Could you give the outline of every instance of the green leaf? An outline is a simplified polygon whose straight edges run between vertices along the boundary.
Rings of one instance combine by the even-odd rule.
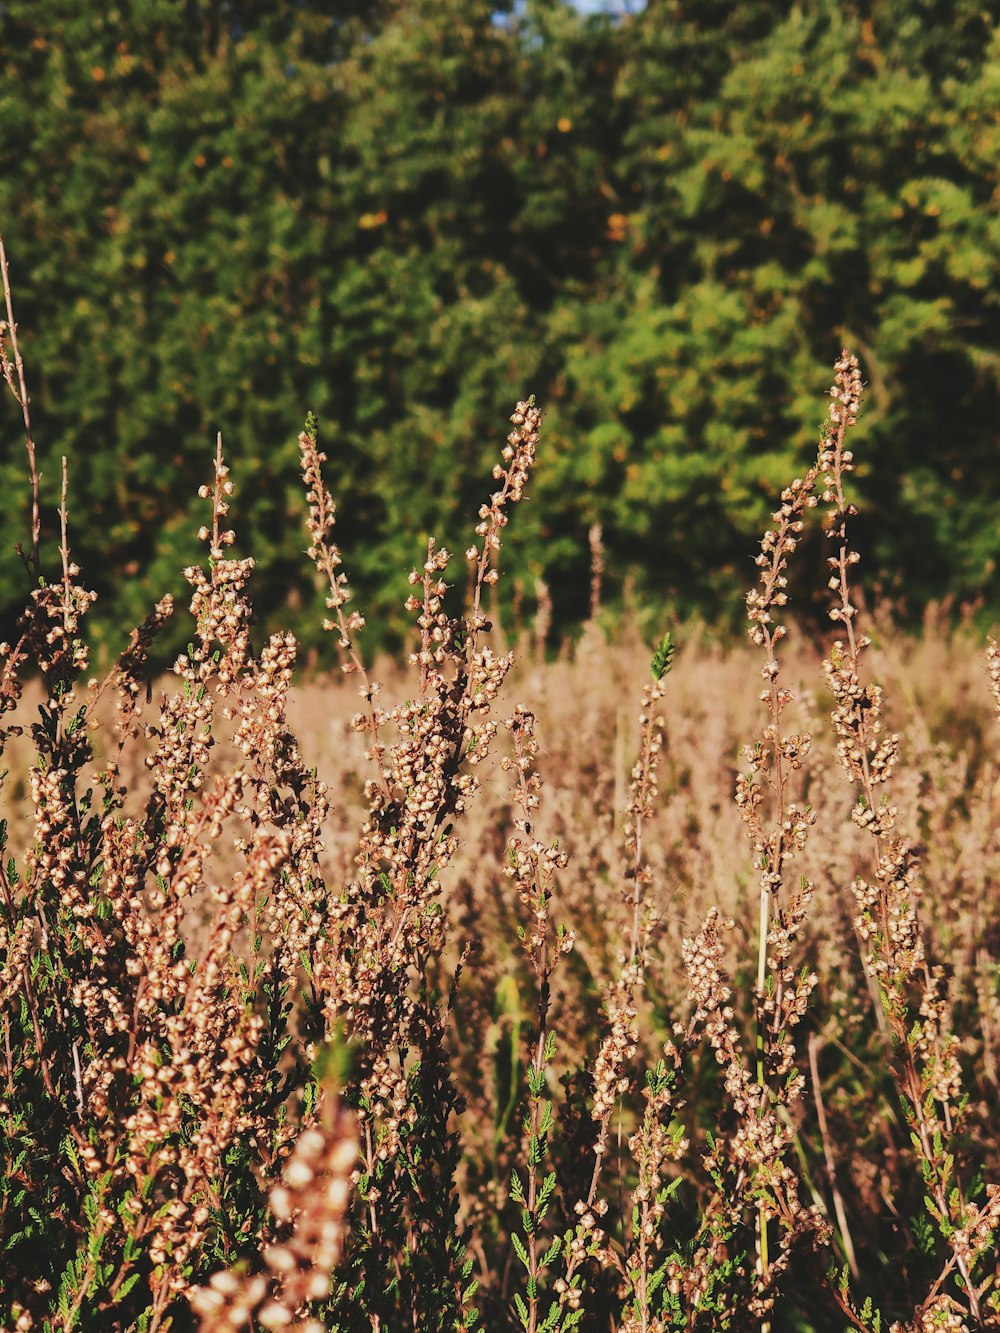
[[[666,631],[655,649],[650,666],[651,673],[654,681],[659,682],[670,672],[675,652],[675,648],[670,631]]]

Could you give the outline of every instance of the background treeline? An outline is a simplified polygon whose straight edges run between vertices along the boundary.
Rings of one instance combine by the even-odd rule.
[[[557,0],[510,9],[496,0],[4,0],[0,7],[0,222],[12,259],[48,504],[55,501],[59,452],[70,456],[74,547],[101,596],[96,618],[116,644],[196,554],[194,493],[221,428],[240,488],[240,540],[259,562],[255,598],[261,618],[315,633],[318,597],[306,572],[295,438],[307,408],[317,412],[341,515],[338,532],[359,598],[385,632],[407,594],[400,576],[431,529],[461,536],[511,403],[534,390],[548,414],[533,508],[522,517],[502,595],[531,605],[538,576],[551,584],[558,624],[569,625],[588,605],[587,528],[602,523],[612,597],[634,581],[685,614],[728,615],[776,491],[814,451],[826,367],[844,342],[859,350],[870,386],[859,480],[870,524],[864,562],[890,591],[904,569],[909,607],[950,594],[997,608],[1000,384],[1000,53],[994,4],[924,0],[654,0],[633,17],[584,16]],[[7,414],[0,443],[0,547],[27,534],[23,447],[16,418]],[[0,628],[23,602],[23,573],[5,560],[0,585]]]

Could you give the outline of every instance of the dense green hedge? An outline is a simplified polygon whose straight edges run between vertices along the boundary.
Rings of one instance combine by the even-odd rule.
[[[257,604],[268,621],[314,621],[294,441],[307,408],[317,412],[341,505],[340,544],[373,621],[400,614],[406,572],[431,529],[461,544],[512,401],[532,390],[549,414],[531,513],[520,515],[506,594],[546,576],[564,624],[586,606],[588,525],[603,522],[612,592],[632,573],[658,604],[725,614],[775,490],[815,446],[817,397],[842,342],[859,351],[870,386],[859,475],[867,500],[866,562],[890,588],[903,574],[911,604],[949,593],[997,605],[1000,189],[1000,44],[988,6],[973,2],[653,0],[633,18],[586,17],[553,0],[507,15],[494,0],[300,0],[5,0],[0,7],[0,222],[10,253],[49,506],[54,499],[60,452],[69,454],[76,548],[101,597],[104,630],[139,617],[195,554],[195,488],[207,476],[215,430],[222,429],[238,486],[239,548],[258,557]],[[3,411],[0,474],[6,496],[25,495],[17,412]],[[0,517],[0,545],[7,551],[26,528],[26,508],[9,501]],[[10,560],[0,575],[0,614],[8,621],[24,590]]]

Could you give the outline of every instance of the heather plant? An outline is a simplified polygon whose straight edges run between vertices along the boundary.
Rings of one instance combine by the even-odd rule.
[[[824,668],[835,703],[833,716],[839,759],[858,795],[850,817],[875,841],[871,877],[858,876],[852,886],[858,909],[857,930],[863,948],[865,972],[874,982],[891,1043],[889,1062],[926,1190],[926,1206],[940,1271],[915,1314],[916,1327],[960,1326],[965,1319],[982,1320],[981,1297],[994,1287],[996,1256],[994,1237],[1000,1223],[1000,1184],[971,1184],[958,1169],[958,1129],[966,1104],[957,1052],[958,1036],[950,1029],[946,971],[928,961],[920,922],[918,869],[912,849],[895,832],[896,812],[886,791],[899,761],[899,737],[883,728],[881,686],[861,680],[861,660],[870,640],[856,631],[857,605],[852,601],[849,571],[860,557],[849,545],[847,523],[855,511],[844,495],[844,476],[853,468],[853,455],[844,446],[845,427],[854,425],[861,400],[861,376],[856,359],[845,355],[838,364],[838,381],[830,416],[837,427],[819,456],[831,515],[827,533],[836,550],[828,561],[834,598],[830,619],[843,626],[845,638],[836,640]],[[961,1277],[957,1294],[944,1290],[953,1268]],[[992,1305],[997,1310],[1000,1292],[992,1290]],[[992,1262],[994,1273],[983,1272]]]
[[[0,652],[4,759],[23,752],[24,797],[7,792],[0,864],[0,1323],[16,1330],[525,1330],[532,1333],[768,1328],[932,1330],[1000,1327],[998,1093],[1000,1089],[1000,848],[994,815],[1000,770],[981,731],[990,689],[1000,712],[1000,649],[990,640],[985,674],[933,639],[899,646],[853,590],[849,436],[860,414],[862,379],[855,357],[842,353],[815,462],[783,492],[757,554],[758,582],[745,598],[752,655],[659,641],[640,692],[637,641],[608,645],[599,626],[604,538],[592,529],[592,620],[574,652],[546,663],[547,626],[497,625],[494,598],[510,515],[525,496],[543,435],[534,399],[518,402],[458,579],[451,555],[432,538],[407,587],[413,646],[401,666],[368,660],[314,418],[298,436],[309,546],[342,672],[294,692],[297,641],[288,633],[257,636],[249,591],[255,562],[235,556],[234,484],[219,438],[210,480],[202,486],[204,561],[188,568],[190,640],[154,706],[152,648],[175,608],[160,600],[101,679],[91,679],[85,628],[94,597],[73,557],[70,467],[63,461],[56,572],[48,576],[28,387],[1,243],[5,301],[0,366],[23,423],[32,511],[26,608]],[[834,639],[824,659],[790,632],[789,575],[812,511],[825,504]],[[926,680],[958,681],[950,720]],[[813,684],[825,679],[833,700],[830,726]],[[533,701],[499,709],[512,684]]]

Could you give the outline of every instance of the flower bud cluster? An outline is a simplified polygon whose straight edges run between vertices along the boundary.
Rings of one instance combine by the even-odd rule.
[[[995,638],[989,637],[986,656],[991,690],[998,715],[1000,717],[1000,645]]]
[[[515,821],[515,832],[508,843],[505,872],[514,882],[519,899],[529,914],[529,925],[522,942],[532,966],[538,973],[547,972],[553,961],[550,957],[551,909],[553,883],[556,873],[568,865],[568,855],[556,845],[546,845],[533,835],[534,811],[539,804],[542,781],[533,767],[538,748],[535,732],[536,719],[528,709],[518,705],[504,724],[511,734],[514,755],[501,761],[501,769],[514,775],[515,798],[522,814]],[[560,937],[557,953],[570,951],[575,941],[575,932],[570,931]]]
[[[358,1150],[356,1128],[350,1115],[342,1110],[333,1112],[331,1128],[320,1124],[301,1133],[269,1198],[271,1240],[263,1246],[263,1270],[248,1276],[238,1269],[223,1270],[212,1277],[207,1286],[196,1288],[187,1293],[192,1308],[199,1317],[201,1333],[231,1333],[251,1325],[273,1333],[293,1327],[304,1333],[322,1333],[323,1322],[309,1315],[310,1306],[330,1295],[331,1277],[343,1250],[347,1210]]]
[[[475,533],[482,543],[469,545],[465,553],[466,558],[475,568],[475,591],[471,620],[474,631],[486,623],[481,610],[481,594],[484,586],[496,584],[500,573],[492,563],[501,546],[501,534],[508,521],[507,506],[521,500],[530,471],[534,465],[541,424],[541,413],[532,399],[518,403],[510,419],[515,429],[508,434],[502,453],[502,461],[493,468],[493,478],[502,484],[480,508]]]
[[[768,663],[764,673],[766,679],[773,679],[777,672],[772,646],[787,634],[785,625],[775,621],[775,611],[781,611],[787,604],[787,571],[789,558],[797,548],[805,525],[805,514],[818,503],[814,493],[819,469],[815,464],[803,478],[797,478],[781,493],[781,505],[772,515],[772,526],[765,533],[755,562],[760,569],[759,587],[750,589],[746,596],[747,615],[750,622],[748,633],[752,643],[768,649]]]
[[[609,1029],[603,1040],[594,1068],[594,1093],[591,1114],[595,1121],[602,1123],[609,1119],[621,1096],[629,1090],[630,1080],[624,1072],[637,1053],[638,1033],[636,1023],[636,1011],[633,1005],[627,1002],[609,1009]],[[607,1151],[603,1136],[594,1149],[600,1156]]]

